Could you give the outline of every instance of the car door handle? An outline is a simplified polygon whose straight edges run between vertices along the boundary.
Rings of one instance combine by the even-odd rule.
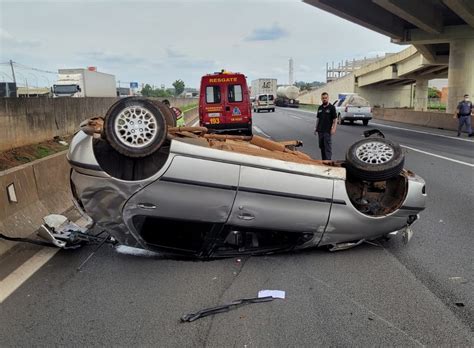
[[[243,213],[239,215],[238,216],[239,219],[249,221],[255,219],[255,216],[252,215],[247,213]]]
[[[151,210],[156,209],[156,205],[149,203],[139,203],[138,206],[139,208],[147,210]]]

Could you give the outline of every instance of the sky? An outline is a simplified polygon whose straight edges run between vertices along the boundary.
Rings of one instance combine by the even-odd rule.
[[[96,66],[98,71],[114,74],[124,87],[130,81],[168,87],[177,79],[182,79],[188,87],[199,87],[200,76],[223,69],[244,73],[250,81],[257,78],[277,78],[279,84],[288,84],[288,63],[290,56],[294,61],[295,81],[325,81],[326,63],[382,55],[386,52],[399,52],[407,47],[391,43],[387,37],[296,0],[269,1],[265,0],[163,1],[18,1],[0,0],[0,63],[12,60],[23,66],[54,72],[61,68],[75,68]],[[18,66],[15,71],[18,80],[43,86],[55,79],[56,75],[28,69]],[[8,64],[0,64],[0,79],[5,82],[12,76]]]

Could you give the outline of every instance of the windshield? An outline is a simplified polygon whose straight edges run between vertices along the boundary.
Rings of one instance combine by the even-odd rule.
[[[272,101],[274,100],[274,96],[272,95],[260,95],[258,98],[259,101]]]
[[[79,90],[78,85],[54,85],[54,93],[57,94],[73,94],[77,92]]]

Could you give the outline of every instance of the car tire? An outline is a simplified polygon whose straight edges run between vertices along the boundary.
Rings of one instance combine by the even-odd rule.
[[[167,126],[170,127],[176,127],[177,125],[177,119],[175,114],[168,106],[163,103],[159,101],[148,99],[150,101],[162,112],[165,118]]]
[[[364,126],[368,126],[369,122],[369,120],[363,120],[363,124]]]
[[[109,109],[105,117],[104,126],[105,137],[108,143],[118,152],[128,157],[135,158],[149,156],[158,150],[162,145],[166,139],[167,133],[167,121],[166,110],[162,111],[162,107],[157,107],[156,102],[143,98],[126,98],[118,101]]]
[[[356,178],[368,181],[382,181],[387,180],[396,176],[402,171],[404,164],[404,155],[400,146],[394,142],[381,138],[369,138],[361,140],[353,144],[348,150],[346,154],[346,167],[348,174]]]
[[[275,108],[271,108],[273,109],[270,111],[275,112]]]

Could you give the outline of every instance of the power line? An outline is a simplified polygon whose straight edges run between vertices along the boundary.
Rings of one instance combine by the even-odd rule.
[[[21,64],[17,62],[13,62],[13,64],[17,67],[24,69],[27,69],[44,73],[54,74],[57,75],[58,73],[56,72],[40,69],[32,67],[27,66],[23,64]]]

